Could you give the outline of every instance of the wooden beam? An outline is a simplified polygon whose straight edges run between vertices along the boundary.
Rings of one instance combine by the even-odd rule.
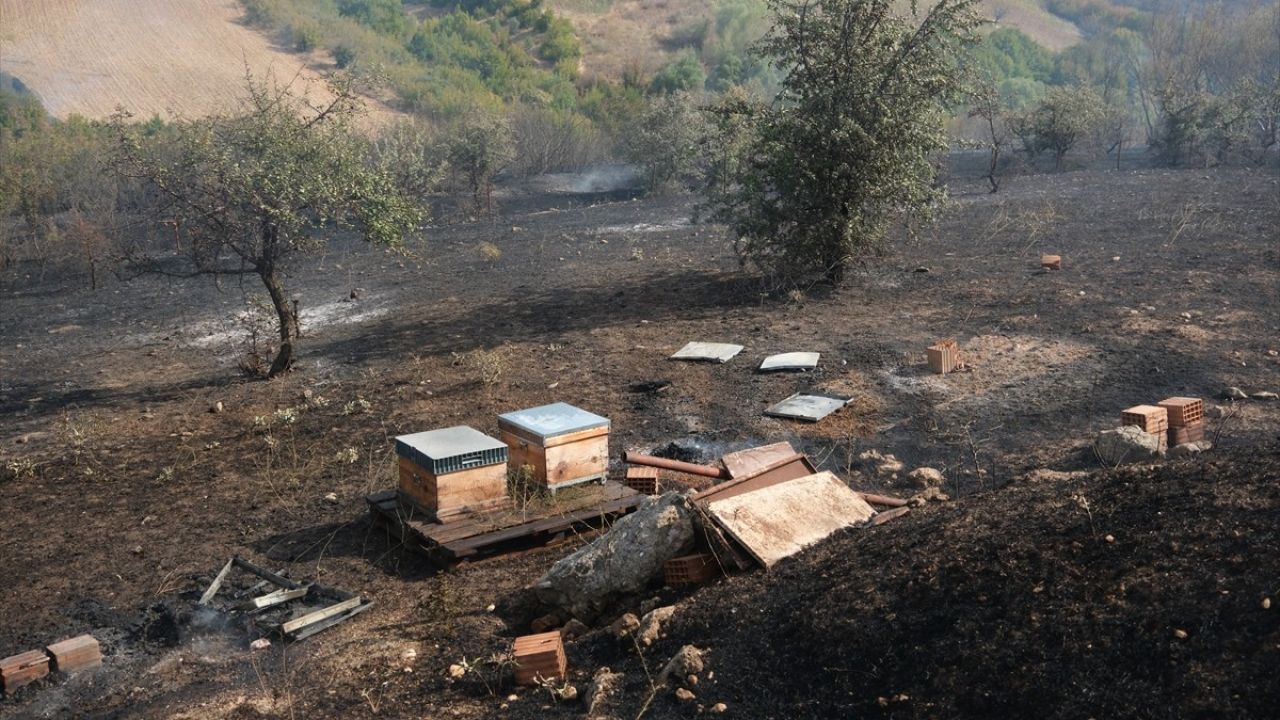
[[[238,557],[233,557],[232,562],[242,569],[281,587],[291,589],[297,589],[303,587],[302,584],[288,579],[282,576],[258,567]]]
[[[372,606],[373,602],[366,602],[340,614],[333,616],[310,625],[303,629],[294,633],[292,637],[295,641],[303,639],[342,622],[358,614]]]
[[[360,597],[356,596],[325,608],[305,615],[285,623],[281,627],[281,633],[291,635],[300,630],[356,607],[360,605],[362,601]]]
[[[290,589],[282,589],[248,600],[240,608],[245,611],[255,611],[302,597],[307,594],[310,588],[305,586],[300,588]]]
[[[228,561],[217,575],[198,602],[199,605],[206,605],[216,594],[235,563],[235,558]]]

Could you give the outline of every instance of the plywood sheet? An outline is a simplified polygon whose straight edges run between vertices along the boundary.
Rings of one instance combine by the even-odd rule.
[[[687,344],[669,358],[679,360],[707,361],[723,363],[731,359],[743,350],[743,346],[734,344],[701,342],[694,341]]]
[[[765,358],[759,368],[761,372],[792,370],[808,370],[816,368],[821,354],[814,352],[790,352],[769,356]]]
[[[851,397],[829,393],[813,392],[811,393],[797,393],[779,402],[764,411],[767,416],[816,422],[846,405]]]
[[[875,515],[874,509],[831,472],[821,472],[747,493],[712,502],[707,505],[707,510],[716,522],[766,568],[827,537],[835,531],[862,523]]]
[[[722,457],[722,462],[732,478],[736,479],[756,474],[771,466],[796,454],[794,447],[788,442],[781,442],[743,450],[727,454]]]

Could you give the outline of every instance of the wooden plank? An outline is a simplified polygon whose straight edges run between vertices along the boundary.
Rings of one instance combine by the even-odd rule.
[[[779,461],[793,457],[797,452],[790,443],[786,441],[748,449],[724,455],[721,459],[722,464],[729,471],[731,478],[738,479],[758,474]]]
[[[309,590],[308,586],[291,589],[281,589],[249,600],[242,604],[241,609],[247,611],[254,611],[263,609],[305,596]]]
[[[225,579],[234,565],[234,558],[226,563],[209,586],[198,602],[198,605],[207,605],[217,593]]]
[[[295,641],[304,639],[321,631],[345,621],[366,610],[372,606],[373,602],[366,602],[347,611],[313,624],[295,633],[292,637]]]
[[[238,557],[233,557],[232,561],[235,565],[248,572],[266,580],[280,587],[292,589],[302,588],[302,584],[286,578],[280,575],[268,571]]]
[[[695,494],[692,499],[704,503],[739,495],[773,485],[807,476],[815,473],[816,469],[804,455],[796,454],[791,457],[780,460],[757,474],[724,482]]]
[[[708,503],[707,510],[719,526],[739,543],[766,568],[843,528],[858,525],[874,516],[875,510],[831,472],[822,472]]]
[[[444,548],[454,553],[472,551],[476,548],[541,533],[567,528],[581,521],[609,514],[633,507],[641,502],[645,496],[638,495],[634,498],[625,498],[608,503],[599,507],[570,514],[536,521],[463,539],[453,543],[445,544]]]
[[[904,506],[895,508],[890,510],[877,513],[871,520],[871,525],[876,526],[884,524],[894,519],[902,516],[910,512],[910,508]]]
[[[309,626],[345,612],[361,604],[361,598],[356,596],[319,610],[281,624],[281,633],[290,635]]]

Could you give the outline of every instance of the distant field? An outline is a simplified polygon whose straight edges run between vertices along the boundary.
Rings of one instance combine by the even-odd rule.
[[[239,23],[243,8],[234,0],[0,0],[0,69],[18,78],[38,96],[50,113],[59,118],[75,114],[93,118],[107,117],[121,106],[138,116],[200,116],[231,108],[243,94],[246,65],[258,77],[270,71],[282,83],[297,77],[300,84],[312,85],[327,62],[325,58],[297,54],[274,45],[266,36]],[[319,98],[324,91],[318,86],[311,92]]]
[[[549,0],[548,5],[572,20],[582,39],[585,67],[588,73],[617,78],[631,65],[652,72],[668,59],[661,42],[675,30],[712,15],[713,11],[706,0],[667,0],[663,2],[648,0]],[[1051,14],[1033,0],[982,0],[982,12],[987,18],[1000,20],[994,27],[1016,27],[1044,46],[1056,51],[1077,43],[1082,38],[1079,29],[1069,21]]]

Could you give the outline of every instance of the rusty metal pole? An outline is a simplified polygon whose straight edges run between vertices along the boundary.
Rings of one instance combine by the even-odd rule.
[[[624,451],[622,458],[623,463],[649,466],[694,475],[718,479],[730,479],[731,477],[727,469],[712,466],[696,464]]]

